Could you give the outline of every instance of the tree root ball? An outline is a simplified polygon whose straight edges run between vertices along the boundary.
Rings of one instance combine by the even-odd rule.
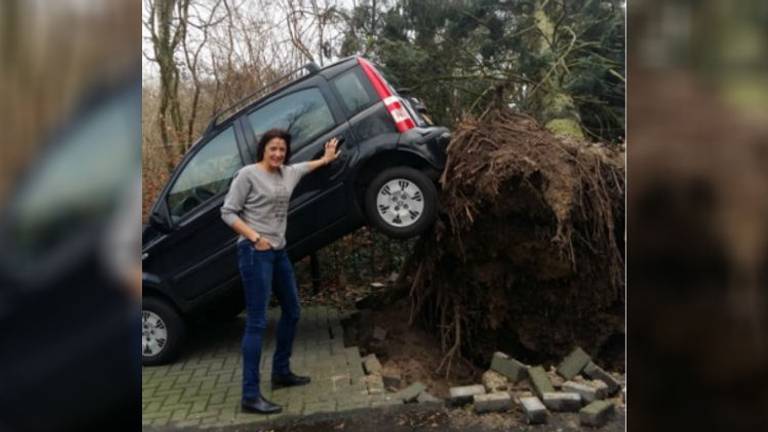
[[[528,116],[506,109],[487,111],[478,118],[467,118],[459,124],[448,147],[447,165],[441,180],[441,214],[433,229],[420,238],[404,270],[411,285],[411,322],[421,320],[438,333],[446,356],[440,369],[449,374],[452,362],[462,359],[486,364],[495,350],[502,350],[527,361],[556,361],[578,344],[596,357],[609,356],[618,363],[623,363],[623,345],[618,359],[615,345],[624,331],[624,196],[625,184],[624,151],[622,147],[556,138]]]

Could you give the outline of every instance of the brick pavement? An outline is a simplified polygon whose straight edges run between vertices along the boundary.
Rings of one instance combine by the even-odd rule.
[[[208,428],[251,423],[262,423],[293,416],[337,412],[402,403],[383,392],[383,386],[365,378],[358,347],[344,347],[339,312],[333,308],[314,306],[304,308],[298,328],[291,365],[295,373],[311,375],[312,383],[304,386],[271,390],[270,381],[272,355],[274,351],[274,330],[279,314],[279,308],[270,309],[268,330],[261,363],[262,391],[266,397],[284,406],[281,414],[265,416],[240,412],[241,384],[242,375],[240,345],[244,324],[244,315],[226,323],[209,323],[189,341],[186,351],[174,364],[143,368],[142,402],[143,406],[142,425],[147,426],[167,426]]]

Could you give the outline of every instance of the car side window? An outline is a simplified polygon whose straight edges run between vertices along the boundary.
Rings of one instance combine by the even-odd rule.
[[[260,136],[269,129],[280,128],[288,130],[292,137],[291,145],[293,153],[318,135],[335,126],[335,121],[325,99],[316,87],[296,92],[268,104],[250,113],[248,117],[251,126],[256,137]]]
[[[181,219],[209,198],[228,189],[229,182],[237,170],[243,166],[241,158],[238,151],[234,129],[230,126],[204,145],[185,166],[168,194],[167,200],[170,213],[174,222]]]
[[[363,83],[364,78],[358,68],[354,68],[332,80],[332,85],[340,97],[345,107],[351,115],[358,113],[369,106],[375,101],[371,94],[369,94]]]

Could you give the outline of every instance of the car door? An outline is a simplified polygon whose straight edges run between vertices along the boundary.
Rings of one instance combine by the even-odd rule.
[[[192,300],[238,277],[235,243],[237,234],[220,219],[220,208],[235,172],[244,165],[238,144],[239,135],[234,122],[208,137],[185,159],[162,199],[162,203],[170,215],[173,230],[146,252],[148,256],[144,259],[145,270],[162,272],[158,275],[172,286],[176,295],[186,301]]]
[[[346,119],[341,114],[326,86],[318,78],[313,85],[301,86],[262,105],[249,112],[246,119],[256,142],[264,132],[275,127],[288,130],[292,137],[290,164],[318,159],[324,153],[324,144],[333,137],[343,137],[343,142],[341,146],[342,156],[330,165],[313,171],[303,178],[292,195],[288,219],[287,239],[289,246],[295,246],[305,241],[311,236],[335,224],[341,223],[347,214],[347,207],[350,203],[344,183],[344,174],[357,149],[354,145]]]

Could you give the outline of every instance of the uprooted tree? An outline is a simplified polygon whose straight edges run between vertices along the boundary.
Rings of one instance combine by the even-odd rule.
[[[447,166],[441,180],[441,215],[434,228],[420,239],[400,275],[410,288],[411,321],[422,321],[437,332],[446,354],[440,369],[447,373],[459,358],[485,363],[498,348],[530,362],[555,359],[578,344],[598,358],[620,362],[623,351],[624,295],[624,180],[623,149],[624,64],[623,11],[620,0],[583,0],[572,2],[536,0],[446,2],[431,0],[415,2],[403,1],[362,3],[351,12],[342,52],[367,54],[390,71],[402,84],[425,101],[437,123],[453,128]]]
[[[504,107],[461,121],[448,148],[448,163],[441,180],[442,213],[433,230],[420,239],[406,272],[411,285],[411,321],[420,319],[438,330],[446,355],[441,368],[448,374],[454,359],[465,358],[486,361],[494,350],[501,349],[532,361],[554,358],[579,345],[600,357],[614,342],[623,345],[624,287],[623,243],[624,223],[624,175],[623,152],[615,147],[553,136],[532,118]]]

